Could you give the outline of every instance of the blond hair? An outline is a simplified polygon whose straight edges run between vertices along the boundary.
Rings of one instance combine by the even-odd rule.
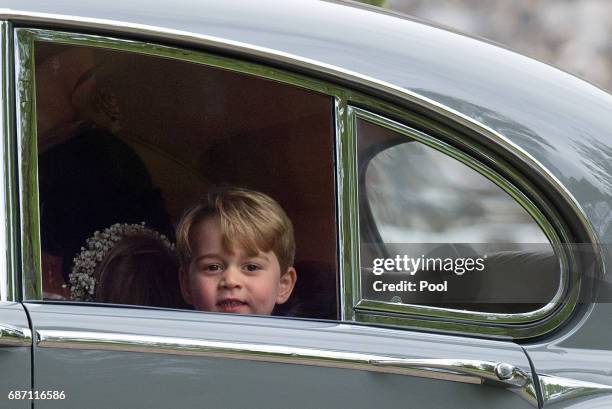
[[[279,262],[282,275],[293,265],[295,252],[294,230],[290,220],[280,205],[273,199],[263,193],[242,188],[229,187],[210,191],[203,202],[188,210],[181,219],[177,228],[177,242],[176,246],[180,265],[184,271],[188,271],[193,254],[190,238],[191,231],[197,224],[211,217],[218,217],[221,225],[222,244],[227,251],[240,246],[248,255],[256,256],[260,251],[265,252],[272,251],[276,256]]]

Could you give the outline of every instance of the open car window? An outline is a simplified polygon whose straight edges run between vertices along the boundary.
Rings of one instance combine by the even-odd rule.
[[[294,227],[296,247],[295,262],[298,278],[292,297],[275,310],[275,314],[321,318],[337,318],[336,278],[337,274],[334,175],[334,143],[333,98],[311,90],[230,69],[217,62],[215,66],[156,55],[39,41],[34,46],[35,64],[38,183],[43,299],[106,302],[100,293],[100,266],[109,252],[108,248],[91,248],[87,240],[98,234],[113,234],[112,225],[145,225],[173,247],[176,227],[183,213],[213,189],[225,186],[236,186],[264,193],[277,201],[286,212]],[[180,294],[176,262],[167,262],[158,274],[150,275],[163,261],[150,261],[150,268],[118,274],[106,288],[114,297],[111,302],[177,308],[189,308]],[[72,277],[76,257],[88,251],[92,252],[79,262],[98,268],[93,278]],[[80,293],[70,292],[76,280],[81,289]]]

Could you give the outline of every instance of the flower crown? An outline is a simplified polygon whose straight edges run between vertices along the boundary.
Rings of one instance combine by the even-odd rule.
[[[81,251],[73,260],[74,265],[72,271],[69,275],[70,299],[78,301],[93,301],[97,281],[94,275],[96,267],[107,255],[114,245],[127,236],[140,235],[145,235],[159,239],[168,250],[174,251],[175,247],[166,236],[154,230],[145,227],[145,222],[138,224],[125,224],[116,223],[102,231],[95,231],[94,235],[86,240],[86,247],[81,247]]]

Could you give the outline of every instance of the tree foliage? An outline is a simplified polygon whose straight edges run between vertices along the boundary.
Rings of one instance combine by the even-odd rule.
[[[356,0],[359,2],[363,3],[380,7],[386,7],[386,0]]]

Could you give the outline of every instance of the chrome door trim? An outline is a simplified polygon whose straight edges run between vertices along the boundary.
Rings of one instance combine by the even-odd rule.
[[[560,377],[543,374],[538,374],[538,378],[541,392],[543,396],[543,404],[545,405],[580,397],[585,397],[600,394],[612,394],[612,386]]]
[[[169,354],[218,358],[224,358],[275,363],[285,363],[386,373],[472,384],[481,384],[501,386],[517,394],[537,408],[537,396],[531,375],[511,365],[495,362],[474,360],[426,359],[407,359],[399,357],[301,347],[292,347],[272,344],[193,339],[170,337],[84,331],[40,330],[36,332],[36,345],[42,348],[58,348]],[[507,368],[511,368],[508,376]]]
[[[460,374],[475,378],[480,381],[475,383],[484,383],[503,386],[510,389],[515,388],[522,388],[529,384],[532,380],[530,376],[518,367],[506,363],[476,360],[429,359],[390,359],[371,360],[369,363],[375,366],[403,368],[418,368],[437,369],[443,372],[448,372]]]
[[[23,328],[5,324],[0,324],[0,346],[32,346],[32,334],[29,328]]]

